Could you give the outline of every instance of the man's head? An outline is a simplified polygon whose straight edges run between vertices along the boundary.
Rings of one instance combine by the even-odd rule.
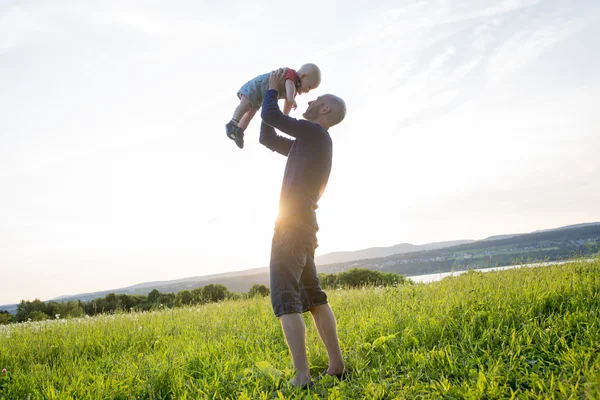
[[[298,89],[298,93],[307,93],[311,90],[315,89],[320,85],[321,79],[321,73],[319,68],[316,64],[308,63],[303,65],[297,72],[298,76],[300,79],[300,86]]]
[[[316,100],[308,102],[309,106],[302,116],[307,120],[316,123],[327,129],[340,123],[345,118],[346,112],[346,105],[343,99],[331,94],[326,94],[319,97]]]

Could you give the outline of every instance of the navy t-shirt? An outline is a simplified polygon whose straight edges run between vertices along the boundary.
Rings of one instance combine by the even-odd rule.
[[[282,113],[277,103],[278,94],[276,90],[268,90],[263,101],[261,115],[263,121],[261,125],[260,136],[260,142],[268,148],[288,157],[282,185],[279,208],[278,222],[293,219],[306,223],[318,229],[315,210],[328,182],[332,164],[332,140],[327,130],[315,123],[305,120],[297,120]],[[291,139],[276,134],[275,128],[295,139]]]

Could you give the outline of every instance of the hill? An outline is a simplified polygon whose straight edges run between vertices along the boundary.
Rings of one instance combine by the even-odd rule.
[[[188,289],[192,289],[210,284],[218,283],[227,286],[230,291],[237,292],[246,292],[254,284],[260,284],[269,285],[268,272],[268,267],[262,267],[253,269],[201,276],[189,277],[172,280],[145,282],[127,287],[102,291],[60,296],[50,300],[60,301],[79,300],[87,302],[96,298],[104,297],[109,293],[139,295],[147,295],[152,289],[157,289],[164,293],[173,292]],[[387,247],[378,247],[354,251],[329,253],[316,257],[315,261],[318,265],[333,264],[365,258],[383,257],[396,254],[442,248],[472,242],[472,240],[460,240],[419,245],[414,245],[406,243]],[[16,312],[17,304],[0,305],[0,310],[6,310],[13,314]]]
[[[395,272],[406,276],[410,276],[452,271],[522,264],[528,262],[565,260],[575,257],[592,257],[598,255],[600,251],[600,222],[581,226],[573,226],[518,235],[509,235],[503,238],[499,237],[493,240],[486,239],[467,244],[434,250],[395,255],[373,259],[360,260],[320,267],[320,270],[336,272],[358,267],[388,272]]]
[[[355,251],[335,252],[322,255],[315,258],[316,265],[332,264],[352,261],[354,260],[384,257],[396,254],[402,254],[414,252],[431,250],[450,247],[475,242],[472,240],[459,240],[457,241],[453,241],[433,243],[422,245],[415,245],[407,243],[400,244],[388,247],[376,247]]]
[[[450,271],[520,264],[525,262],[550,261],[569,259],[575,255],[584,256],[596,255],[600,250],[600,222],[567,226],[525,234],[499,235],[476,241],[465,240],[461,241],[434,243],[419,246],[404,244],[388,247],[365,249],[359,251],[330,253],[317,257],[319,273],[335,273],[357,267],[397,273],[407,276],[411,276]],[[249,270],[163,281],[147,282],[128,287],[71,296],[62,296],[56,299],[61,301],[76,300],[89,301],[96,298],[103,297],[110,293],[147,295],[153,288],[163,292],[173,292],[200,287],[213,283],[223,284],[232,292],[247,292],[253,284],[269,285],[268,266]],[[348,258],[349,261],[326,264],[322,260]],[[16,309],[16,305],[6,305],[0,307],[13,313]],[[391,255],[360,259],[356,257],[390,253]]]

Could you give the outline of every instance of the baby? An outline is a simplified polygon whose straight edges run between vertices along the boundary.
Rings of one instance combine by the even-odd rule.
[[[243,148],[244,143],[243,139],[245,130],[256,113],[260,108],[265,95],[268,89],[268,85],[270,73],[266,73],[255,78],[244,84],[238,92],[240,103],[235,110],[231,121],[226,124],[226,133],[229,138],[233,140],[239,148]],[[321,79],[320,69],[315,64],[309,63],[304,65],[296,71],[292,69],[288,69],[285,79],[284,87],[279,88],[279,99],[285,99],[284,110],[284,114],[288,115],[293,107],[294,110],[297,106],[295,99],[296,94],[307,93],[311,90],[319,86]]]

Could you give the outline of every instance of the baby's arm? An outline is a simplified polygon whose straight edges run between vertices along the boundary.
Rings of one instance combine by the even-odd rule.
[[[297,105],[295,101],[296,90],[294,82],[290,79],[286,79],[285,82],[286,96],[283,113],[288,116],[292,108],[296,109]]]

